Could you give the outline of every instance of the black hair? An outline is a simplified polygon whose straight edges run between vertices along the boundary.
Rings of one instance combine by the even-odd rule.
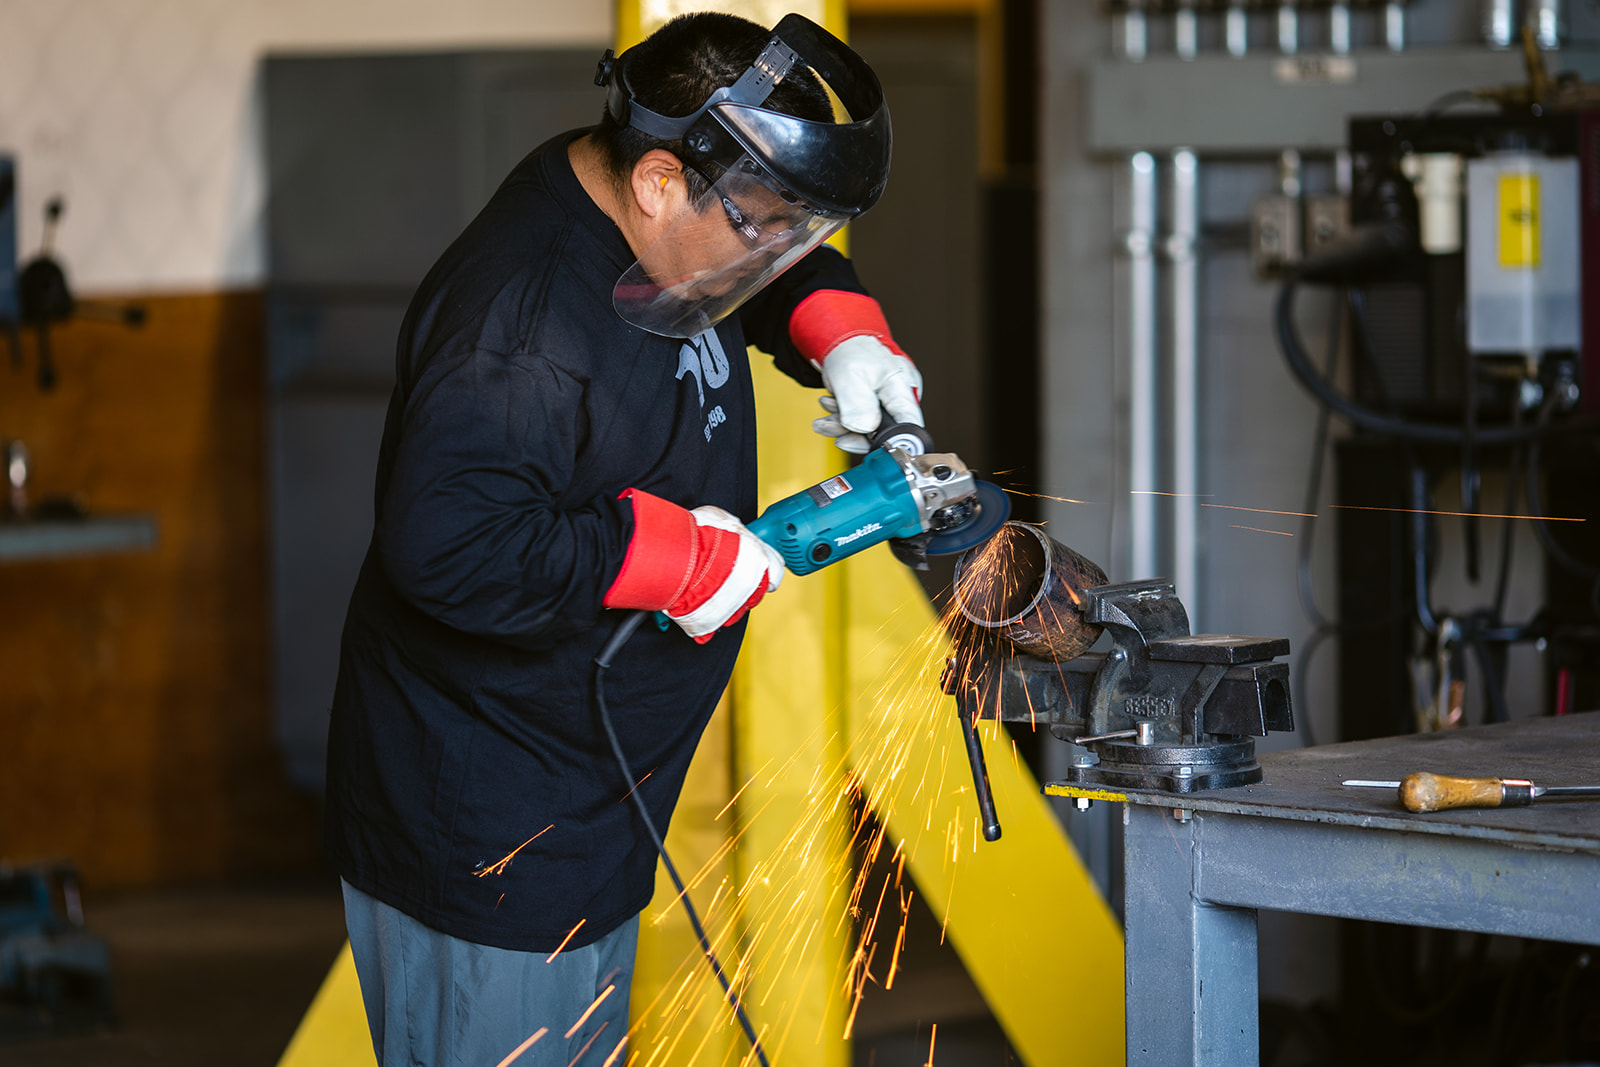
[[[639,104],[665,117],[681,117],[695,112],[717,88],[731,85],[748,69],[770,40],[772,32],[745,18],[721,13],[703,12],[677,16],[639,44],[625,52],[627,82]],[[620,123],[605,109],[591,136],[615,182],[624,185],[637,162],[652,149],[663,149],[683,160],[682,139],[663,140]],[[827,94],[813,72],[799,64],[774,89],[762,106],[809,121],[833,122],[833,111]],[[710,188],[703,176],[687,165],[684,171],[689,197],[696,198]]]

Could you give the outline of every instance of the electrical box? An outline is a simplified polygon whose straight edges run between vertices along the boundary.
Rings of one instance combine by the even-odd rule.
[[[1479,417],[1489,422],[1506,421],[1522,377],[1535,368],[1544,383],[1569,377],[1578,384],[1585,414],[1600,414],[1600,111],[1551,108],[1352,117],[1348,135],[1354,178],[1351,212],[1355,224],[1393,220],[1405,222],[1420,236],[1416,253],[1397,259],[1354,288],[1357,357],[1353,371],[1357,395],[1366,404],[1418,419],[1460,419],[1469,369],[1474,361],[1488,367],[1476,392]]]
[[[1467,164],[1467,297],[1468,349],[1474,354],[1517,354],[1536,357],[1549,350],[1578,351],[1580,343],[1580,289],[1579,164],[1577,158],[1554,158],[1534,151],[1495,152]]]

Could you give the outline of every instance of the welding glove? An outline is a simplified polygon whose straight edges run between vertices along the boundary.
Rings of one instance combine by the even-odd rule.
[[[790,317],[790,335],[798,350],[820,371],[829,396],[820,401],[828,414],[812,423],[815,432],[835,439],[836,445],[849,453],[865,453],[870,447],[866,436],[878,428],[885,411],[891,422],[924,424],[920,406],[922,378],[913,361],[895,344],[878,303],[864,294],[822,289],[803,299]]]
[[[724,510],[708,505],[689,510],[639,490],[631,488],[620,495],[633,505],[635,528],[621,570],[603,598],[604,607],[662,611],[699,644],[709,641],[716,631],[737,621],[767,593],[777,589],[784,573],[782,556]]]

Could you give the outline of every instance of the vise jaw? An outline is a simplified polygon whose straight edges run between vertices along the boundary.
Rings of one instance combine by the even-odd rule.
[[[1080,607],[1084,621],[1105,627],[1113,647],[1059,663],[1022,654],[1003,641],[975,634],[961,636],[945,673],[945,690],[956,696],[964,721],[986,718],[1046,725],[1055,737],[1089,749],[1068,771],[1068,784],[1184,793],[1260,782],[1253,738],[1293,728],[1287,663],[1275,661],[1289,652],[1288,639],[1190,633],[1187,613],[1170,582],[1152,580],[1099,586],[1081,591]]]

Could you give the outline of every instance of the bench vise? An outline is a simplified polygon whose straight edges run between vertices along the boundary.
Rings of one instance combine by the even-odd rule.
[[[1293,731],[1288,665],[1276,659],[1289,653],[1288,639],[1216,634],[1191,634],[1187,612],[1171,584],[1161,579],[1109,584],[1098,567],[1028,524],[1011,522],[988,543],[961,557],[956,571],[954,649],[945,666],[941,687],[955,698],[988,841],[1001,835],[975,725],[980,718],[1045,725],[1055,737],[1088,749],[1074,760],[1064,783],[1078,786],[1154,790],[1180,794],[1260,782],[1254,739],[1273,731]],[[1105,632],[1112,647],[1102,652],[1085,651]]]

